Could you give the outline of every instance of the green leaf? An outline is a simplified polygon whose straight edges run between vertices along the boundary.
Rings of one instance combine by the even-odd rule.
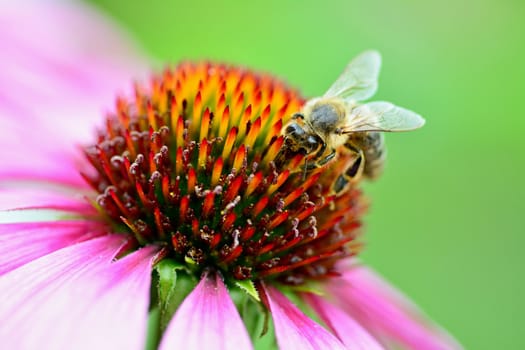
[[[260,299],[259,294],[257,290],[254,285],[253,281],[252,281],[248,279],[240,281],[235,281],[235,285],[244,291],[258,302],[260,302]]]

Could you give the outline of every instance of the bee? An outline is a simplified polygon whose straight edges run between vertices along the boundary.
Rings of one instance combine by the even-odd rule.
[[[300,112],[293,114],[291,122],[283,128],[284,142],[276,158],[276,165],[281,166],[288,157],[299,153],[306,156],[304,170],[306,175],[307,171],[326,164],[335,159],[339,152],[350,152],[352,161],[334,183],[334,190],[337,194],[344,189],[348,183],[357,181],[363,177],[374,179],[380,174],[385,161],[386,151],[383,132],[409,131],[422,127],[426,121],[416,113],[387,102],[378,102],[358,103],[371,98],[377,89],[381,58],[377,51],[366,51],[352,60],[340,76],[322,97],[318,97],[308,100]]]

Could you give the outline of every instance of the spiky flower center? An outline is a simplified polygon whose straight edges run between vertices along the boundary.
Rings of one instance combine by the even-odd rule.
[[[344,155],[339,161],[303,174],[303,155],[292,156],[285,165],[278,169],[273,161],[283,144],[282,129],[293,113],[299,111],[304,101],[296,92],[272,77],[225,65],[185,63],[152,79],[150,86],[136,86],[134,100],[118,99],[115,113],[107,117],[105,128],[99,132],[96,144],[85,149],[86,156],[96,171],[84,173],[84,177],[97,192],[96,205],[115,229],[129,233],[136,247],[151,244],[163,245],[167,255],[196,269],[215,268],[234,280],[278,278],[286,283],[301,283],[306,278],[317,278],[330,275],[335,261],[356,252],[355,239],[362,207],[357,190],[351,189],[337,195],[331,194],[331,187],[344,163]]]

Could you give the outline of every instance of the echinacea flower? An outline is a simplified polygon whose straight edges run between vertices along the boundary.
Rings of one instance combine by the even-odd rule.
[[[97,110],[123,81],[143,72],[145,65],[130,62],[131,50],[116,57],[111,53],[125,42],[112,26],[82,6],[60,3],[44,6],[33,3],[25,8],[1,9],[1,38],[8,51],[0,60],[0,118],[0,206],[3,211],[0,227],[0,343],[5,349],[65,348],[138,349],[146,347],[164,349],[249,349],[272,322],[276,342],[281,349],[380,349],[395,343],[411,349],[457,349],[461,346],[427,319],[397,291],[354,258],[360,249],[360,221],[366,206],[356,184],[335,195],[330,187],[349,161],[348,155],[305,173],[302,153],[287,159],[283,168],[273,162],[283,144],[282,128],[306,101],[298,92],[276,78],[239,67],[208,62],[180,64],[134,86],[134,94],[117,97],[114,110],[97,122]],[[45,36],[37,39],[17,29],[26,24]],[[316,314],[316,321],[304,313]]]

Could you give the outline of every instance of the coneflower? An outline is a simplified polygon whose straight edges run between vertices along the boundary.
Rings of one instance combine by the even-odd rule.
[[[2,124],[0,187],[2,209],[12,208],[4,216],[8,222],[0,225],[0,290],[2,299],[0,341],[7,349],[62,348],[145,348],[191,348],[250,349],[259,337],[275,337],[279,349],[380,349],[394,342],[413,349],[452,349],[460,346],[426,320],[396,292],[353,257],[360,251],[361,218],[367,206],[356,183],[334,194],[333,184],[351,161],[351,156],[341,152],[338,160],[305,172],[305,154],[295,153],[276,165],[275,160],[284,143],[283,128],[306,101],[299,93],[275,77],[236,66],[206,62],[184,62],[134,86],[134,94],[117,98],[116,106],[99,126],[90,143],[81,137],[75,142],[74,124],[89,125],[83,118],[83,105],[64,101],[68,108],[46,109],[46,101],[34,99],[30,94],[8,96],[10,83],[1,83]],[[61,85],[39,86],[78,101],[87,101],[80,80],[72,79]],[[60,69],[40,76],[46,83],[61,78]],[[62,14],[87,20],[72,7],[61,8]],[[5,32],[4,42],[21,43],[15,32]],[[99,24],[88,21],[72,28],[85,31]],[[53,13],[41,7],[39,15],[54,22]],[[90,72],[87,66],[78,65],[78,75]],[[94,94],[92,104],[99,104],[98,94]],[[64,68],[65,60],[51,63]],[[32,216],[44,212],[53,218]],[[304,313],[318,315],[316,322]],[[29,113],[22,102],[31,104]],[[44,118],[54,112],[54,120]]]

